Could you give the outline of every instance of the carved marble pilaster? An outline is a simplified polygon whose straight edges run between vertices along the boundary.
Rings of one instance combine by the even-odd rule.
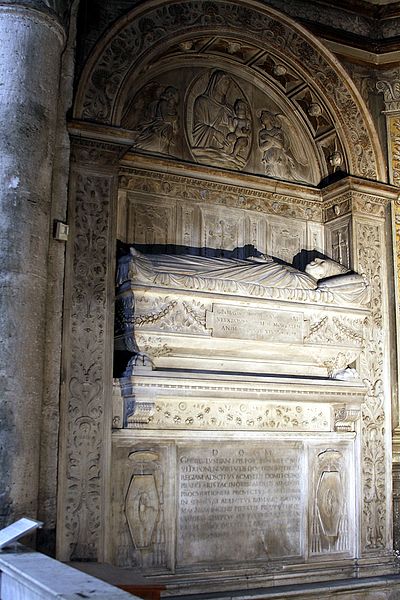
[[[399,313],[400,287],[400,200],[395,200],[392,204],[393,249],[394,271],[394,282],[396,309],[396,324],[397,352],[399,353],[399,329],[400,317]],[[395,426],[393,433],[393,443],[394,465],[393,463],[394,490],[396,485],[396,474],[400,478],[400,465],[399,461],[400,455],[400,433],[399,418],[400,412],[399,401],[397,397],[397,405],[394,410],[394,416],[393,421]],[[396,492],[395,490],[393,498],[394,506],[394,522],[395,548],[400,549],[400,532],[399,527],[396,527],[396,519],[399,519],[398,511],[399,505],[399,497],[396,497]],[[398,385],[396,391],[396,396],[398,396]],[[398,355],[398,363],[399,361],[399,354]]]
[[[112,338],[114,307],[113,291],[114,281],[114,255],[115,225],[114,210],[117,187],[118,147],[108,144],[75,141],[73,151],[73,168],[71,180],[71,240],[68,250],[66,293],[68,312],[65,334],[65,393],[62,410],[63,424],[61,435],[61,488],[59,496],[59,529],[58,552],[60,558],[66,560],[101,560],[103,556],[107,505],[107,488],[112,420]]]
[[[389,176],[391,183],[397,186],[400,186],[400,110],[399,113],[386,115],[387,122],[388,144],[389,168]]]
[[[389,206],[397,196],[395,188],[386,185],[364,182],[351,177],[324,191],[326,227],[331,232],[347,223],[351,233],[350,260],[351,267],[364,276],[371,285],[371,314],[366,321],[364,333],[365,345],[357,366],[361,379],[368,389],[361,407],[361,420],[360,443],[362,472],[361,477],[362,482],[360,528],[362,532],[360,555],[372,555],[390,553],[392,544],[392,519],[391,504],[392,482],[391,474],[392,436],[392,419],[394,382],[391,367],[393,352],[391,348],[392,310],[389,293],[391,240],[388,234]],[[327,254],[334,253],[333,240],[327,235]]]
[[[400,200],[393,201],[393,224],[394,228],[395,244],[394,252],[396,280],[397,296],[400,289]]]
[[[400,463],[394,461],[393,466],[393,525],[394,547],[395,551],[400,551]]]
[[[362,500],[361,519],[363,523],[362,532],[361,551],[364,555],[389,552],[392,544],[390,504],[391,488],[391,418],[390,375],[388,371],[389,355],[388,341],[384,333],[388,325],[388,308],[384,299],[387,297],[387,282],[385,236],[384,220],[369,215],[359,204],[353,216],[354,256],[355,268],[367,278],[371,286],[371,315],[367,320],[365,327],[366,345],[360,360],[360,375],[367,388],[365,400],[361,407],[361,428]]]
[[[383,93],[384,99],[386,123],[389,181],[394,185],[400,187],[400,72],[398,71],[393,73],[390,78],[378,82],[377,87],[378,91]],[[393,255],[395,282],[394,281],[395,295],[396,327],[397,340],[399,339],[400,307],[400,289],[399,285],[400,277],[400,204],[399,200],[395,200],[392,205],[393,249]],[[399,452],[400,439],[399,432],[399,400],[397,397],[397,404],[394,415],[393,450],[396,456]],[[394,518],[395,524],[394,528],[395,544],[396,549],[399,547],[400,541],[398,526],[398,497],[395,492],[393,499],[394,505]],[[398,464],[394,464],[394,479],[398,471]],[[399,364],[399,349],[398,351],[397,361]]]

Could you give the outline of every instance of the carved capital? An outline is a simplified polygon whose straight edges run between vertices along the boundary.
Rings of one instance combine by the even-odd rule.
[[[41,22],[46,24],[56,32],[62,43],[65,41],[65,30],[68,25],[72,3],[72,0],[0,0],[0,14],[3,13],[30,16],[36,20],[41,16]]]
[[[344,405],[344,406],[336,408],[334,416],[334,430],[338,432],[354,432],[356,423],[360,417],[360,409]]]
[[[385,108],[385,112],[400,112],[400,75],[397,71],[391,79],[378,81],[376,87],[379,93],[383,93],[384,97]]]
[[[78,166],[84,165],[88,167],[101,167],[103,172],[105,167],[109,172],[115,172],[118,166],[120,158],[126,151],[126,147],[116,144],[98,141],[89,139],[79,138],[72,136],[71,143],[71,161],[73,165]]]

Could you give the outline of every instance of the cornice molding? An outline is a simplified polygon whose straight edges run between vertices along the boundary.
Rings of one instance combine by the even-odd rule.
[[[400,61],[400,43],[398,49],[382,53],[378,53],[331,40],[324,39],[324,42],[328,49],[341,58],[350,62],[363,65],[370,66],[378,70],[385,70],[391,67],[397,67]]]
[[[393,18],[400,16],[400,2],[397,0],[387,0],[383,5],[381,0],[354,0],[350,3],[346,0],[337,0],[334,2],[331,0],[318,0],[318,4],[331,7],[338,9],[342,9],[355,14],[369,18],[379,20],[383,20]]]
[[[299,18],[299,22],[318,38],[328,42],[336,43],[343,47],[361,50],[377,56],[383,56],[400,50],[400,36],[392,37],[385,39],[368,37],[340,30],[334,27],[326,26],[305,19]],[[398,16],[400,19],[400,12]]]

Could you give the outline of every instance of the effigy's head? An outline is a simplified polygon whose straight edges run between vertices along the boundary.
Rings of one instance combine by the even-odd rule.
[[[327,258],[316,258],[309,263],[308,263],[305,269],[305,272],[315,279],[317,280],[329,277],[346,273],[348,270],[347,268],[332,260]]]

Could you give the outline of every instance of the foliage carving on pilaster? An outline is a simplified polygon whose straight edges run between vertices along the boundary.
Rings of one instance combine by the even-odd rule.
[[[396,252],[395,260],[396,264],[395,265],[395,270],[397,274],[397,289],[399,295],[400,287],[400,199],[393,202],[394,214],[395,239],[395,254]]]
[[[387,116],[388,132],[389,159],[391,164],[390,174],[391,182],[400,188],[400,114],[395,116],[389,115]]]
[[[71,317],[71,354],[70,377],[68,382],[67,481],[65,518],[66,536],[71,560],[96,560],[98,556],[99,537],[101,526],[101,499],[103,450],[104,376],[105,313],[107,302],[106,285],[109,215],[110,178],[100,176],[76,174],[76,192],[75,233],[72,264],[73,270]]]
[[[394,532],[394,548],[398,553],[400,550],[400,465],[398,462],[394,462],[393,467],[393,516],[394,524],[393,522]]]
[[[385,425],[383,379],[384,342],[383,337],[383,319],[382,308],[383,286],[382,242],[379,223],[357,222],[358,255],[358,269],[365,274],[371,286],[371,314],[368,318],[365,329],[365,349],[361,355],[360,364],[361,377],[368,390],[361,410],[362,418],[362,454],[364,497],[363,513],[364,531],[363,547],[367,552],[385,548],[386,533],[386,482],[385,459]]]

